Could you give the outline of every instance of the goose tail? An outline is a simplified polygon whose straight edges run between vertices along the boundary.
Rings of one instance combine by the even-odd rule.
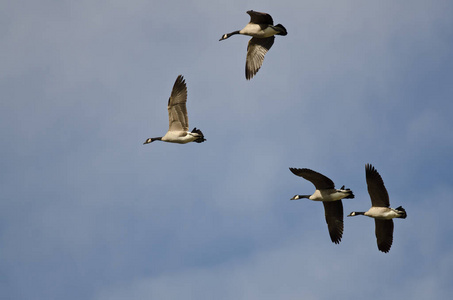
[[[407,214],[405,210],[402,206],[400,206],[395,209],[399,214],[398,218],[402,218],[405,219],[407,216]]]
[[[276,26],[275,24],[275,28],[280,32],[278,33],[276,34],[278,35],[286,36],[287,35],[287,31],[285,27],[281,24],[277,24]]]
[[[192,131],[192,133],[196,133],[199,137],[193,142],[201,143],[207,140],[205,139],[203,134],[201,130],[200,130],[195,127]]]
[[[347,199],[354,199],[355,197],[355,196],[351,190],[347,190],[347,194],[349,194],[344,198]]]
[[[353,193],[350,189],[345,189],[345,188],[344,184],[340,189],[340,191],[347,195],[347,196],[343,198],[347,199],[354,199],[355,197]]]

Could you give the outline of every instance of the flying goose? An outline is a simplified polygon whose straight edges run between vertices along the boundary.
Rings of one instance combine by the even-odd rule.
[[[287,32],[284,26],[280,24],[274,26],[272,17],[268,14],[251,10],[247,11],[251,18],[250,21],[243,29],[224,34],[219,41],[225,40],[231,36],[237,34],[248,35],[253,37],[249,41],[247,49],[246,65],[245,70],[246,79],[249,80],[258,72],[262,65],[265,55],[272,46],[275,38],[274,35],[279,35],[286,36]]]
[[[366,178],[368,190],[371,200],[372,206],[367,212],[351,212],[348,216],[364,215],[375,219],[375,233],[377,240],[377,245],[379,250],[385,253],[389,252],[392,245],[394,225],[392,218],[401,218],[405,219],[407,216],[405,209],[400,206],[395,209],[389,207],[389,196],[382,179],[380,175],[374,167],[370,164],[366,164],[365,168],[366,172]]]
[[[303,198],[307,198],[314,201],[322,201],[325,209],[325,216],[331,240],[334,244],[339,244],[341,240],[344,228],[343,223],[343,208],[341,199],[345,198],[348,199],[353,199],[354,195],[352,191],[342,186],[341,189],[336,189],[333,181],[327,177],[315,171],[305,168],[301,169],[295,168],[290,168],[290,171],[294,174],[303,178],[311,182],[315,186],[316,190],[312,195],[296,195],[289,200],[297,200]]]
[[[167,133],[162,137],[149,138],[142,144],[148,144],[156,140],[167,142],[183,144],[191,142],[195,142],[200,143],[205,141],[204,136],[200,129],[194,128],[190,133],[187,111],[186,107],[187,95],[187,89],[185,81],[182,75],[179,75],[176,80],[172,90],[171,95],[168,101],[169,129]]]

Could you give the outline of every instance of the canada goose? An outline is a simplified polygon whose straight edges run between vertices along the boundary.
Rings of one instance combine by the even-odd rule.
[[[351,212],[348,216],[364,215],[375,219],[375,233],[377,240],[377,245],[379,250],[385,253],[389,252],[392,245],[394,225],[392,218],[401,218],[405,219],[407,216],[405,209],[400,206],[395,209],[389,207],[389,196],[382,179],[380,175],[374,167],[370,164],[366,164],[365,168],[366,172],[366,178],[368,190],[371,200],[372,206],[367,212]]]
[[[187,96],[187,89],[185,81],[182,75],[179,75],[174,84],[168,103],[169,129],[167,133],[162,137],[149,138],[142,144],[148,144],[156,140],[167,142],[183,144],[191,142],[195,142],[200,143],[205,141],[204,136],[200,129],[195,128],[190,132],[188,131],[189,125],[186,106]]]
[[[245,69],[246,79],[249,80],[258,72],[262,65],[265,55],[272,46],[275,38],[274,35],[279,35],[286,36],[287,32],[284,26],[280,24],[274,26],[272,17],[268,14],[251,10],[247,11],[251,18],[249,23],[241,30],[234,31],[223,35],[219,41],[225,40],[231,36],[237,34],[248,35],[253,37],[249,41],[247,49],[246,65]]]
[[[329,232],[332,242],[339,244],[341,240],[344,228],[343,223],[343,208],[341,199],[345,198],[348,199],[353,199],[354,195],[352,191],[342,186],[341,189],[336,189],[333,181],[327,177],[319,173],[309,169],[303,168],[304,169],[290,168],[290,171],[294,174],[303,178],[311,182],[315,186],[316,190],[312,195],[296,195],[289,200],[297,200],[303,198],[307,198],[314,201],[322,201],[324,206],[326,222],[327,222]]]

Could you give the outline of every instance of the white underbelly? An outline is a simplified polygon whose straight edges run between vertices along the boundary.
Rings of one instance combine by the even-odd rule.
[[[172,131],[170,131],[166,133],[164,137],[162,137],[162,141],[176,143],[183,144],[191,142],[197,139],[197,137],[193,136],[190,132]]]
[[[248,24],[248,25],[241,30],[240,29],[240,34],[247,35],[260,38],[265,38],[270,37],[274,35],[278,32],[271,27],[269,26],[263,30],[260,25],[254,24]]]
[[[399,215],[397,212],[390,208],[382,207],[372,207],[364,214],[367,216],[378,219],[392,219],[398,217]]]
[[[330,189],[328,190],[316,190],[309,198],[310,200],[317,201],[335,201],[340,200],[347,196],[345,193],[338,192],[336,189]]]

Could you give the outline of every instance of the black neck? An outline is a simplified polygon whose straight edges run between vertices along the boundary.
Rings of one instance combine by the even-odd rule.
[[[236,34],[239,34],[241,32],[238,30],[236,31],[234,31],[226,35],[229,37]]]
[[[161,137],[156,137],[154,138],[149,138],[142,144],[145,144],[143,145],[148,144],[152,142],[157,140],[161,140],[163,138]]]
[[[366,213],[364,212],[354,212],[356,216],[357,215],[363,215]]]
[[[223,35],[221,39],[220,40],[220,41],[228,38],[233,35],[238,34],[241,32],[239,31],[233,31],[235,32],[228,33]]]

